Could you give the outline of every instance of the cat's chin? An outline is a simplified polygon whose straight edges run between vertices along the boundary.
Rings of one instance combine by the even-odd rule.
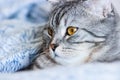
[[[74,66],[84,64],[85,60],[81,60],[78,58],[71,58],[67,59],[60,57],[56,57],[58,56],[54,57],[54,60],[58,63],[65,66]]]

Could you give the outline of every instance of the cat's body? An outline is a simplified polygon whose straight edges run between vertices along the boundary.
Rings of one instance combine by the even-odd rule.
[[[39,55],[33,63],[32,67],[33,66],[35,68],[44,68],[57,65],[69,65],[73,66],[74,65],[78,65],[90,62],[98,61],[109,62],[120,59],[120,49],[119,51],[120,45],[120,26],[119,16],[114,10],[109,1],[109,0],[69,0],[67,1],[59,2],[55,8],[52,12],[50,19],[48,23],[43,32],[43,45],[44,49],[42,50],[48,49],[47,53],[45,50],[44,52],[39,54]]]

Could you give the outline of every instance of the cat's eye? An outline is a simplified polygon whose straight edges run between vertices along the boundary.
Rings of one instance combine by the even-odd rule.
[[[50,28],[48,28],[48,34],[51,36],[53,36],[53,30]]]
[[[72,35],[78,30],[78,27],[69,26],[67,29],[67,35],[71,36]]]

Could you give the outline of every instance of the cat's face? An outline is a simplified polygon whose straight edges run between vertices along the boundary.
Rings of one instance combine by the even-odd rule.
[[[84,3],[78,3],[80,4],[82,4],[79,6],[77,2],[75,6],[70,4],[68,2],[66,7],[64,4],[61,6],[60,6],[54,10],[49,22],[49,25],[45,31],[47,36],[48,36],[50,40],[49,45],[50,55],[56,62],[61,64],[64,65],[75,65],[84,63],[87,61],[88,61],[92,54],[94,54],[98,51],[97,48],[102,46],[105,42],[106,38],[106,35],[108,35],[112,28],[110,29],[107,27],[112,24],[107,24],[109,23],[109,19],[101,18],[100,17],[95,15],[95,16],[90,14],[85,11],[84,12],[83,6],[81,6]]]

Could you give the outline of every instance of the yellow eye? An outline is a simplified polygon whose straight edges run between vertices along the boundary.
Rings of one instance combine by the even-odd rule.
[[[67,35],[71,36],[72,35],[79,29],[76,27],[71,26],[67,28]]]
[[[53,30],[50,28],[48,28],[48,34],[51,36],[53,36]]]

